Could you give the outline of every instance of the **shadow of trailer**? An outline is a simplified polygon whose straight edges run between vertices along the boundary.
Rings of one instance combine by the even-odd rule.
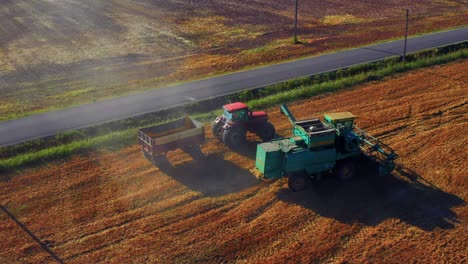
[[[159,163],[165,163],[165,154],[166,152],[180,148],[185,151],[195,159],[199,159],[204,156],[199,147],[205,140],[205,134],[203,124],[186,116],[186,117],[167,123],[139,129],[138,132],[138,144],[140,145],[143,155],[155,165],[165,165]]]

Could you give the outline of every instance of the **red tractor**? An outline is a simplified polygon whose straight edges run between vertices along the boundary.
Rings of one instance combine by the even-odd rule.
[[[249,110],[247,105],[245,103],[238,102],[234,103],[223,105],[224,114],[217,117],[212,124],[212,134],[230,148],[235,148],[242,145],[246,139],[246,132],[249,131],[256,134],[264,141],[269,141],[275,137],[275,127],[268,121],[268,117],[266,113],[262,111],[253,112]]]

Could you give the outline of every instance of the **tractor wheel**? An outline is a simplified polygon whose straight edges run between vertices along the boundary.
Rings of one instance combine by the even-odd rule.
[[[308,181],[308,180],[305,174],[301,173],[292,173],[288,178],[288,185],[290,190],[294,192],[298,192],[303,190],[307,187]]]
[[[344,160],[338,164],[336,172],[337,172],[337,176],[342,180],[348,180],[354,177],[356,172],[356,165],[354,161],[355,160]]]
[[[221,115],[222,116],[219,116],[214,120],[212,124],[211,129],[213,136],[220,140],[222,140],[222,127],[224,126],[225,122],[225,117]]]
[[[230,148],[236,148],[244,144],[244,143],[246,139],[246,130],[239,126],[234,126],[236,127],[231,127],[224,130],[222,137],[222,140],[226,146],[227,145]]]
[[[263,123],[258,125],[256,129],[256,133],[262,140],[263,141],[269,141],[275,137],[275,129],[273,125],[269,122],[265,122]]]

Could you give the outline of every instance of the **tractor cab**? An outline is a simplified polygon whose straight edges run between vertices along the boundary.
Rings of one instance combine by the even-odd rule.
[[[261,119],[267,120],[267,115],[264,111],[253,112],[249,110],[247,105],[244,103],[240,102],[236,102],[236,103],[227,104],[223,106],[224,111],[224,115],[226,119],[227,122],[234,122],[251,121]]]

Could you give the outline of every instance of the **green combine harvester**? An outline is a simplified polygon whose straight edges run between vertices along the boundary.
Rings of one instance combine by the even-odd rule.
[[[316,119],[297,121],[284,103],[281,107],[281,112],[288,117],[293,126],[293,137],[285,139],[276,139],[270,142],[262,143],[257,146],[256,161],[254,172],[258,178],[271,179],[288,178],[289,188],[293,191],[300,191],[307,186],[308,178],[320,178],[325,174],[334,174],[344,180],[352,178],[360,165],[369,165],[375,167],[379,175],[389,174],[395,167],[394,160],[398,157],[391,148],[365,132],[354,125],[355,116],[349,112],[329,113],[324,115],[324,122]]]

